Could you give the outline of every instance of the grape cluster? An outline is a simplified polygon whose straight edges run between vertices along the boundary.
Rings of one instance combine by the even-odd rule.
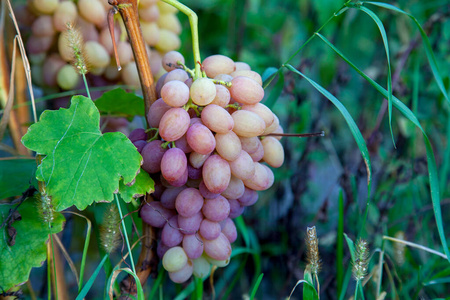
[[[231,245],[238,237],[233,219],[241,215],[246,207],[254,204],[258,199],[258,191],[265,190],[272,186],[274,179],[273,171],[266,165],[277,168],[284,162],[284,152],[278,137],[267,136],[272,133],[281,133],[282,129],[276,116],[269,108],[260,102],[264,95],[261,76],[250,69],[248,64],[234,61],[223,55],[211,55],[202,62],[203,75],[195,79],[194,72],[184,67],[184,57],[176,51],[170,51],[162,58],[163,66],[168,72],[158,80],[156,87],[159,98],[150,108],[147,117],[150,130],[135,129],[129,137],[143,157],[143,169],[150,174],[155,181],[154,201],[144,203],[139,214],[144,222],[161,229],[157,252],[172,281],[180,283],[189,279],[192,275],[203,278],[209,274],[212,264],[220,267],[228,264],[232,250]],[[147,132],[152,134],[148,141]]]
[[[139,78],[130,43],[128,41],[122,19],[116,14],[115,37],[119,59],[123,69],[120,73],[117,69],[112,41],[107,22],[107,14],[111,7],[106,0],[80,0],[76,1],[60,0],[29,0],[26,6],[16,8],[20,23],[30,25],[31,33],[26,43],[27,50],[32,56],[32,65],[33,78],[39,86],[59,87],[65,90],[73,89],[80,85],[80,77],[72,65],[74,49],[72,44],[74,37],[67,37],[67,23],[74,24],[81,34],[83,46],[83,52],[90,73],[94,75],[99,85],[108,82],[123,82],[128,85],[139,86]],[[169,51],[178,49],[180,45],[181,24],[176,16],[177,9],[163,2],[156,0],[140,0],[138,10],[142,32],[146,44],[152,70],[157,77],[165,72],[161,65],[162,56]]]

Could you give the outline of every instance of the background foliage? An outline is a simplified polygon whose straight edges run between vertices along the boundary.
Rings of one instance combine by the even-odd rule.
[[[367,221],[362,222],[367,199],[367,172],[362,157],[345,120],[335,106],[314,89],[308,82],[292,72],[285,71],[266,88],[266,102],[279,117],[285,132],[298,133],[325,131],[325,137],[282,139],[286,155],[285,165],[275,171],[275,186],[261,194],[258,203],[244,213],[243,221],[238,222],[239,236],[230,266],[216,271],[214,290],[217,298],[237,299],[250,292],[257,278],[264,273],[257,295],[257,299],[281,299],[288,296],[298,280],[304,277],[306,258],[304,240],[307,226],[316,226],[323,269],[319,275],[322,299],[336,299],[341,292],[348,298],[354,290],[354,280],[344,281],[346,271],[352,264],[347,246],[342,247],[342,229],[353,241],[359,233],[367,240],[372,254],[369,265],[370,278],[364,288],[367,299],[374,299],[377,291],[377,265],[381,250],[385,250],[382,291],[386,291],[389,299],[445,298],[450,294],[450,266],[445,259],[418,249],[404,248],[382,239],[383,235],[394,237],[403,235],[403,239],[443,252],[436,225],[430,194],[426,154],[422,136],[413,124],[394,109],[392,119],[394,146],[390,134],[386,99],[316,36],[289,64],[321,85],[342,102],[357,124],[366,142],[371,158],[373,174],[371,200]],[[319,0],[276,1],[272,0],[189,0],[181,1],[198,13],[202,57],[219,53],[250,64],[253,69],[261,73],[272,67],[277,69],[343,5],[343,1]],[[386,28],[391,60],[393,94],[414,112],[432,142],[438,170],[443,222],[448,237],[450,220],[450,131],[449,104],[439,90],[428,63],[420,35],[410,18],[381,8],[371,7]],[[352,8],[334,19],[320,32],[365,73],[385,88],[388,72],[385,49],[378,27],[368,15]],[[430,1],[400,0],[392,4],[414,15],[429,37],[446,91],[450,83],[450,7],[447,0]],[[67,222],[61,239],[78,264],[82,253],[85,221],[67,216]],[[181,51],[188,60],[188,65],[193,66],[187,17],[179,15],[184,27]],[[91,275],[100,260],[96,243],[91,243],[86,272]],[[184,288],[164,279],[164,298],[172,298]],[[45,284],[37,280],[46,270],[42,268],[32,270],[31,279],[34,289],[45,289]],[[89,218],[101,218],[101,203],[86,212]],[[105,288],[100,283],[97,289],[91,291],[91,297],[101,297]],[[76,289],[71,273],[66,271],[70,288]],[[205,294],[212,294],[210,283],[205,283]],[[302,291],[298,288],[292,297],[299,299]],[[97,282],[105,282],[101,272]]]

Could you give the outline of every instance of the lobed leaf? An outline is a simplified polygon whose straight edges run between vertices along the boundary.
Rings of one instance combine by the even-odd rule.
[[[135,182],[130,186],[123,183],[123,181],[120,181],[119,186],[119,192],[121,197],[124,201],[128,203],[135,199],[140,197],[148,193],[153,193],[154,189],[154,182],[148,173],[141,169],[140,173],[136,177]]]
[[[49,237],[49,233],[54,234],[63,230],[65,219],[61,213],[54,212],[54,218],[50,229],[37,211],[37,202],[35,198],[27,198],[23,203],[15,207],[9,204],[4,204],[0,205],[0,222],[2,225],[1,229],[0,250],[0,287],[5,291],[15,286],[25,283],[28,279],[30,272],[33,267],[40,267],[47,258],[47,244]],[[10,224],[16,231],[15,243],[11,246],[8,242],[8,218],[10,210],[16,208],[22,218]]]
[[[40,116],[40,121],[32,125],[22,139],[22,143],[28,148],[40,154],[45,156],[38,168],[36,174],[38,180],[45,182],[47,192],[54,200],[55,210],[60,211],[74,205],[80,210],[84,210],[90,203],[102,201],[112,201],[114,193],[119,190],[119,180],[123,179],[124,183],[128,184],[133,181],[140,168],[142,158],[134,146],[125,135],[119,132],[102,134],[99,127],[100,115],[93,102],[88,98],[81,96],[73,96],[69,109],[60,109],[56,111],[46,111]]]

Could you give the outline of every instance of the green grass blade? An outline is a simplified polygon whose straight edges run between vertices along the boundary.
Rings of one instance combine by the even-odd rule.
[[[125,223],[121,208],[119,200],[117,194],[114,194],[114,197],[117,203],[117,205],[119,213],[121,220],[123,235],[125,238],[126,243],[129,254],[132,269],[134,273],[135,274],[136,274],[134,262],[130,245],[127,232]]]
[[[105,255],[89,279],[86,284],[79,293],[76,299],[76,300],[80,300],[84,299],[91,288],[94,282],[103,266],[103,265],[108,257],[108,255]]]
[[[319,299],[316,290],[315,292],[315,287],[309,282],[307,280],[301,279],[302,280],[298,280],[296,284],[292,290],[288,298],[286,299],[290,300],[296,288],[299,284],[303,283],[309,286],[315,293],[315,298],[312,299]]]
[[[368,2],[363,2],[363,4],[370,4],[400,13],[405,15],[412,19],[412,20],[418,29],[420,33],[422,40],[424,44],[424,47],[428,61],[437,84],[442,93],[446,100],[450,103],[450,99],[448,94],[443,83],[439,70],[437,62],[432,49],[431,44],[425,32],[416,18],[412,15],[390,4],[379,2],[366,1]]]
[[[263,277],[263,275],[265,274],[261,273],[258,278],[254,285],[250,296],[250,300],[253,300],[256,294]]]
[[[155,296],[162,281],[165,276],[166,272],[164,268],[161,267],[159,270],[156,280],[153,283],[148,299],[156,299]]]
[[[183,288],[183,290],[173,299],[176,300],[181,300],[185,299],[191,295],[195,290],[195,282],[193,281],[192,280],[188,286]]]
[[[291,71],[299,75],[308,81],[311,85],[336,106],[343,116],[348,125],[351,132],[355,140],[362,155],[364,161],[366,165],[367,172],[368,192],[370,198],[370,191],[372,179],[372,172],[370,158],[368,149],[364,139],[358,127],[350,114],[343,104],[334,96],[329,92],[317,83],[290,65],[288,64],[284,66]]]
[[[344,276],[343,252],[344,225],[344,206],[343,191],[341,190],[339,194],[338,202],[339,200],[338,209],[339,213],[338,220],[337,241],[336,252],[337,286],[339,295],[341,292]]]
[[[364,12],[372,18],[378,27],[382,38],[387,58],[388,76],[387,80],[388,94],[388,108],[389,126],[393,143],[395,148],[395,140],[392,128],[392,80],[391,65],[390,58],[388,41],[386,32],[382,22],[374,12],[363,6],[358,7],[358,9]]]
[[[445,236],[445,231],[444,231],[440,201],[439,182],[438,178],[436,162],[433,150],[429,138],[420,124],[417,118],[411,110],[397,98],[393,95],[393,105],[407,118],[420,129],[423,135],[426,151],[429,177],[430,191],[434,213],[439,234],[443,248],[448,260],[450,261],[450,253]],[[385,97],[387,97],[388,92],[381,86],[369,77],[358,68],[331,43],[323,36],[318,33],[316,35],[318,36],[346,62],[375,88],[379,92]]]
[[[114,284],[110,281],[117,279],[118,273],[122,272],[123,271],[131,275],[134,279],[136,283],[137,291],[137,300],[141,300],[145,299],[144,296],[143,288],[142,287],[139,279],[135,272],[128,268],[118,268],[118,266],[116,266],[114,270],[110,276],[107,283],[107,288],[106,293],[110,295],[111,292],[110,299],[112,299],[112,292],[110,289],[113,285]],[[82,298],[78,299],[77,297],[77,300],[81,300]]]
[[[355,261],[355,251],[354,242],[347,236],[348,235],[344,233],[344,236],[345,238],[350,251],[352,259],[352,261]]]

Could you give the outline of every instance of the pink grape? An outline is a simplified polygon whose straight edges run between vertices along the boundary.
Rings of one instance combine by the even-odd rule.
[[[204,219],[201,223],[200,225],[199,232],[202,237],[207,240],[212,240],[216,239],[219,235],[221,231],[221,227],[219,223],[218,222],[214,222],[207,219]]]
[[[258,194],[256,191],[246,187],[245,188],[243,195],[237,199],[242,206],[249,206],[253,205],[257,202],[258,198]]]
[[[235,218],[241,215],[244,211],[245,207],[241,206],[238,200],[234,199],[230,199],[229,201],[230,205],[230,211],[229,218]]]
[[[192,188],[187,188],[180,192],[176,198],[175,205],[177,212],[181,215],[185,217],[189,217],[193,216],[199,212],[202,208],[204,200],[200,193],[198,189]]]
[[[204,248],[202,240],[195,234],[192,234],[188,235],[184,235],[182,243],[182,246],[187,255],[189,259],[195,259],[201,256],[204,250]]]
[[[233,221],[229,218],[228,218],[222,222],[224,223],[222,230],[222,233],[226,236],[230,243],[234,243],[237,238],[237,232],[236,227]]]
[[[161,203],[157,201],[153,201],[151,202],[146,202],[142,207],[140,213],[142,220],[153,227],[162,228],[170,218],[174,215],[174,211],[162,207]]]
[[[188,102],[189,98],[189,88],[184,82],[176,80],[168,82],[162,87],[161,92],[161,96],[165,103],[166,103],[172,107],[180,107],[184,105]]]
[[[231,97],[240,103],[245,104],[255,104],[259,102],[263,99],[264,95],[264,90],[260,84],[254,80],[250,78],[242,76],[237,77],[233,78],[232,83],[230,90]]]
[[[160,140],[155,140],[146,144],[142,150],[141,153],[143,160],[142,168],[147,172],[151,174],[157,173],[161,171],[161,162],[163,157],[167,150],[161,147],[162,143]]]
[[[220,193],[213,193],[210,191],[208,189],[204,183],[204,181],[202,181],[199,186],[199,190],[203,197],[207,199],[213,199],[220,195]]]
[[[208,104],[202,111],[201,115],[201,119],[205,126],[206,126],[212,131],[219,133],[226,133],[233,129],[234,125],[234,121],[232,117],[225,109],[218,105],[214,104]]]
[[[229,163],[218,155],[211,155],[205,162],[203,166],[202,173],[204,182],[206,186],[211,192],[216,193],[221,193],[227,188],[230,181],[231,173],[230,167]]]
[[[182,108],[170,108],[162,117],[159,126],[159,133],[162,138],[166,141],[174,141],[180,138],[185,134],[189,127],[190,119],[189,114]]]
[[[178,216],[173,216],[173,217],[169,219],[167,223],[165,224],[161,233],[161,241],[166,245],[170,247],[173,247],[178,245],[182,242],[183,236],[181,232],[178,228]]]
[[[202,212],[199,212],[194,215],[189,217],[183,217],[182,215],[178,215],[178,224],[182,232],[183,233],[188,235],[193,234],[197,231],[198,231],[202,220],[203,220],[203,216]]]
[[[230,161],[229,163],[232,175],[242,180],[245,180],[251,178],[254,174],[255,170],[255,166],[252,158],[246,151],[242,150],[241,151],[238,157],[234,161]]]
[[[183,283],[185,282],[192,276],[193,272],[193,265],[192,261],[188,260],[186,264],[179,270],[174,272],[168,272],[169,276],[169,277],[173,282],[178,283]]]
[[[205,199],[205,201],[202,210],[203,215],[208,219],[215,222],[219,222],[227,218],[230,212],[230,205],[229,201],[225,198],[223,196],[219,195],[219,196],[213,199]]]
[[[177,148],[171,148],[165,152],[162,158],[161,163],[161,172],[164,178],[169,181],[174,181],[180,178],[187,169],[187,159],[185,153],[181,150]]]
[[[200,154],[206,155],[212,152],[216,146],[216,142],[214,136],[210,130],[205,126],[201,124],[198,123],[191,125],[187,131],[186,136],[187,141],[190,147],[196,152]]]
[[[204,239],[204,250],[207,255],[212,258],[218,260],[225,260],[229,258],[231,254],[231,245],[229,241],[226,236],[222,233],[220,233],[219,237],[213,240],[208,240]]]

